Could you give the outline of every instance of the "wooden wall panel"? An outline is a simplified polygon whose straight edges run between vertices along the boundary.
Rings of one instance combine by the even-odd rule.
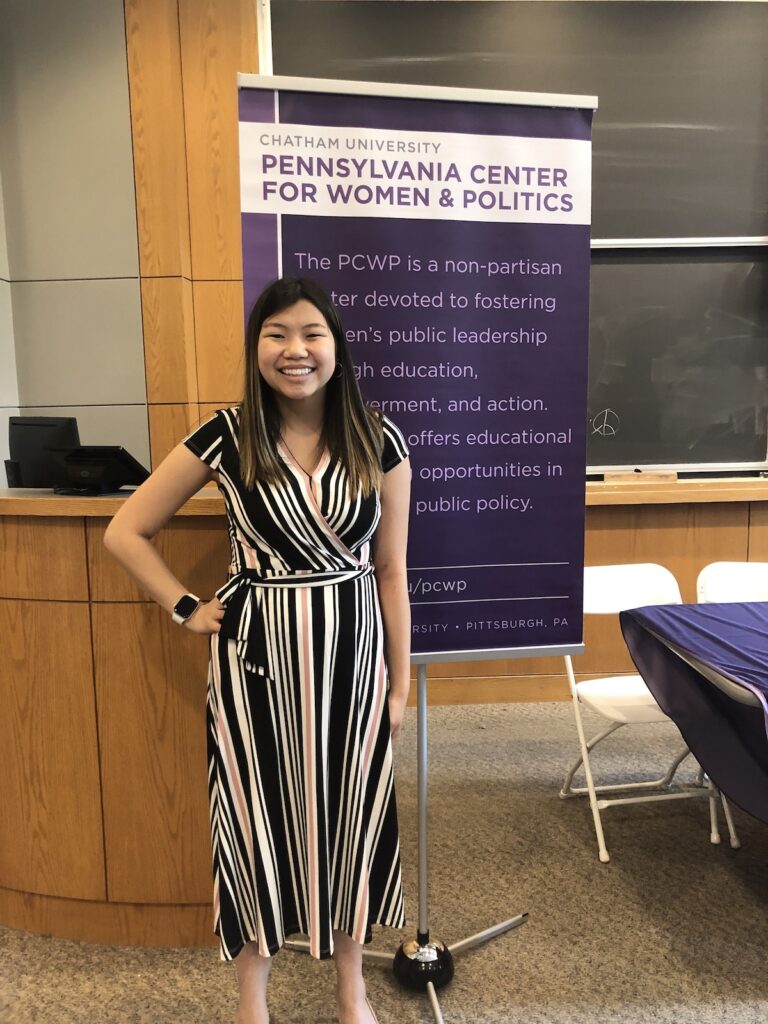
[[[218,407],[236,404],[242,400],[244,365],[244,331],[243,290],[242,281],[194,281],[194,311],[197,348],[199,392],[200,401]]]
[[[201,403],[200,408],[200,421],[203,422],[215,411],[220,408],[224,407],[224,403]]]
[[[256,25],[256,4],[251,0],[179,0],[179,12],[184,102],[188,163],[188,179],[193,279],[242,279],[238,157],[237,72],[258,72],[258,56]]]
[[[200,421],[200,413],[197,403],[185,404],[149,405],[150,438],[152,470],[156,468],[170,452]]]
[[[235,403],[242,393],[242,302],[237,125],[237,71],[258,71],[255,5],[249,0],[126,0],[125,13],[139,233],[145,359],[149,407],[151,460],[154,469],[195,422],[201,397],[215,408]]]
[[[148,403],[196,403],[198,399],[198,375],[195,342],[195,332],[191,282],[181,277],[143,278],[141,282],[142,314]]]
[[[716,559],[744,560],[747,556],[747,532],[749,508],[745,502],[594,507],[587,510],[586,564],[608,564],[614,562],[659,562],[671,570],[679,581],[684,601],[696,601],[696,578],[701,567]]]
[[[122,904],[48,897],[0,888],[0,919],[7,926],[43,935],[108,944],[181,947],[219,945],[213,930],[213,912],[210,904],[179,906]]]
[[[79,899],[106,899],[97,743],[88,604],[69,602],[28,602],[0,600],[0,634],[3,638],[3,670],[0,674],[0,706],[3,710],[3,741],[0,745],[0,778],[3,782],[0,803],[0,886]]]
[[[84,520],[79,517],[47,517],[44,528],[36,516],[0,516],[0,597],[84,601],[88,598]]]
[[[101,755],[108,890],[110,901],[157,903],[202,903],[210,898],[211,862],[208,822],[205,714],[208,638],[177,627],[160,607],[137,604],[93,606],[93,634]]]
[[[161,530],[153,542],[159,554],[183,585],[202,598],[211,599],[214,591],[225,583],[231,556],[226,521],[223,517],[178,517],[168,528]],[[87,537],[93,601],[105,602],[109,601],[152,603],[152,599],[137,585],[128,573],[103,545],[103,538],[109,519],[89,519]]]
[[[568,699],[569,691],[564,669],[561,674],[542,674],[534,676],[485,675],[477,674],[461,676],[457,674],[447,678],[433,677],[429,665],[428,705],[506,703],[536,701],[559,701]],[[415,707],[417,701],[416,684],[412,683],[408,704]],[[560,668],[563,664],[560,658]]]
[[[749,529],[748,560],[753,561],[768,561],[768,508],[763,503],[755,502],[749,505]]]
[[[125,0],[125,15],[140,261],[141,276],[191,276],[186,154],[177,0]]]
[[[453,678],[458,676],[499,677],[525,677],[558,673],[562,670],[562,659],[558,657],[543,657],[538,659],[530,658],[513,658],[493,660],[483,660],[460,662],[448,662],[429,666],[429,674],[431,678]]]

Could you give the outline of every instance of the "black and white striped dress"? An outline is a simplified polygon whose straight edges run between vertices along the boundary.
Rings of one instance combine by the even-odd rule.
[[[225,500],[231,549],[230,578],[216,593],[226,609],[219,633],[211,636],[207,718],[210,808],[214,881],[214,929],[220,938],[222,959],[233,959],[247,941],[256,940],[262,953],[274,954],[292,932],[309,935],[311,954],[323,960],[333,953],[332,929],[344,931],[360,943],[370,941],[373,923],[402,928],[404,917],[382,622],[371,557],[371,541],[381,513],[378,492],[363,498],[348,491],[346,470],[326,453],[310,478],[282,445],[279,451],[288,468],[289,482],[244,489],[240,475],[237,437],[239,409],[219,409],[182,442],[218,474],[218,486]],[[382,467],[386,473],[408,455],[401,432],[385,417]]]

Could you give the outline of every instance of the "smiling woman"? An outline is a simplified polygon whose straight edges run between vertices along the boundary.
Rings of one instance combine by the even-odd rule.
[[[380,412],[363,405],[341,321],[325,292],[309,279],[281,279],[266,289],[253,308],[246,333],[244,395],[240,405],[219,410],[187,437],[125,504],[108,529],[105,543],[185,629],[210,636],[208,687],[208,772],[214,876],[214,925],[223,959],[236,961],[243,1021],[266,1022],[266,983],[271,957],[292,933],[308,933],[312,955],[336,960],[341,1024],[368,1024],[376,1020],[366,1000],[362,972],[362,943],[370,941],[373,924],[403,927],[404,917],[391,741],[400,727],[408,692],[410,619],[405,561],[410,483],[408,451],[399,429]],[[226,504],[231,550],[230,576],[208,601],[183,593],[183,586],[161,565],[149,540],[206,477],[215,478]]]

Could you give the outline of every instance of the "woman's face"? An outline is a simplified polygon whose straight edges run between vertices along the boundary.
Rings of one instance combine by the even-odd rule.
[[[257,359],[260,372],[267,384],[280,395],[291,400],[305,399],[321,394],[334,371],[336,363],[335,340],[330,328],[320,311],[306,299],[301,300],[269,317],[262,324],[257,343]]]

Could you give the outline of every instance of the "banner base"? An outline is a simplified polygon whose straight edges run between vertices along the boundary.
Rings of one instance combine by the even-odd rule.
[[[489,941],[527,922],[529,913],[522,913],[457,942],[447,945],[438,939],[430,938],[428,906],[428,818],[427,795],[428,754],[427,733],[427,679],[426,662],[417,662],[417,717],[418,739],[417,762],[418,792],[418,821],[419,919],[416,939],[403,941],[394,956],[384,952],[363,950],[362,954],[364,962],[391,967],[397,979],[404,987],[427,994],[436,1024],[446,1024],[437,997],[437,989],[446,986],[454,978],[454,957]],[[299,952],[309,952],[309,943],[304,940],[291,940],[285,943],[286,948]]]

